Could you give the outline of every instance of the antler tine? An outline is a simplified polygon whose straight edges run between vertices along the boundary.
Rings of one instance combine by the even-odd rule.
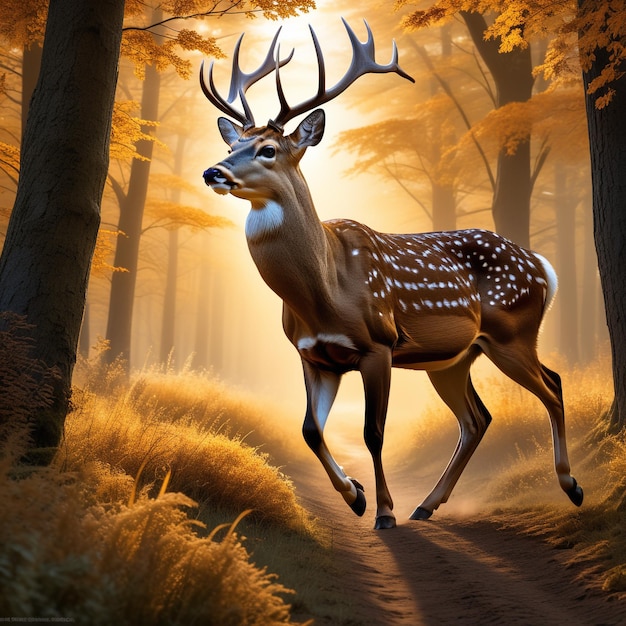
[[[279,27],[273,39],[267,54],[263,62],[255,71],[248,73],[242,71],[239,64],[239,56],[241,44],[245,33],[240,36],[234,48],[229,94],[226,100],[218,93],[213,80],[213,70],[214,62],[211,62],[209,70],[209,89],[204,83],[204,61],[201,65],[200,82],[203,92],[212,104],[223,112],[241,122],[246,129],[255,125],[254,118],[246,98],[245,94],[249,87],[273,71],[277,66],[282,66],[290,61],[294,53],[293,49],[287,58],[279,62],[274,60],[274,51],[282,27]],[[238,96],[243,107],[243,113],[231,105]]]
[[[350,66],[342,79],[330,89],[326,90],[324,85],[325,79],[325,73],[323,57],[319,43],[312,27],[310,27],[318,61],[319,71],[319,83],[318,90],[315,96],[293,107],[289,106],[285,99],[278,70],[276,75],[278,95],[281,106],[279,113],[270,123],[280,128],[287,122],[295,117],[335,98],[344,91],[361,76],[368,73],[384,73],[393,72],[414,83],[416,81],[400,68],[398,62],[398,51],[395,41],[393,42],[392,59],[387,65],[381,65],[375,62],[375,48],[373,35],[368,23],[364,20],[367,33],[367,41],[361,42],[358,38],[345,19],[341,18],[345,27],[352,46],[352,60]]]
[[[204,62],[202,60],[200,70],[200,83],[202,91],[209,101],[217,108],[228,115],[234,118],[245,125],[248,121],[246,116],[233,107],[225,100],[224,100],[216,90],[213,78],[213,73],[214,61],[212,61],[209,67],[209,87],[207,87],[204,78]]]
[[[271,124],[281,129],[284,123],[299,114],[292,109],[287,102],[285,97],[279,70],[279,57],[280,47],[279,45],[276,63],[276,83],[278,99],[281,107],[279,113],[274,120],[270,120]],[[312,37],[316,55],[318,67],[318,89],[315,98],[307,101],[307,103],[313,100],[324,98],[325,88],[325,62],[319,41],[312,27],[309,25],[310,32]],[[308,108],[303,109],[308,111]]]

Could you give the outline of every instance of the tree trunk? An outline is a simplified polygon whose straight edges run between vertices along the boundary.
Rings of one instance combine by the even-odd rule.
[[[456,229],[456,206],[455,191],[452,185],[433,183],[432,188],[432,214],[433,228],[435,231],[452,230]]]
[[[578,306],[576,256],[576,201],[568,190],[568,181],[565,167],[557,163],[555,167],[555,207],[557,231],[557,272],[559,279],[559,352],[565,356],[570,366],[578,363],[579,357],[578,342],[579,338],[578,321]]]
[[[497,232],[523,246],[529,247],[530,235],[530,201],[532,189],[529,139],[520,143],[515,153],[510,155],[503,150],[498,157],[496,182],[492,204],[492,212]],[[531,98],[533,85],[532,64],[530,46],[525,49],[517,48],[510,52],[502,54],[498,50],[500,44],[499,40],[485,40],[483,35],[488,26],[483,16],[478,13],[461,12],[477,50],[490,71],[496,87],[496,108],[515,102],[525,102]]]
[[[175,346],[175,327],[178,274],[178,248],[179,244],[178,229],[173,229],[168,234],[168,259],[163,309],[160,352],[160,361],[163,363],[167,362]],[[175,151],[173,173],[177,176],[182,176],[186,142],[186,138],[179,134]],[[181,187],[175,187],[172,192],[171,202],[178,204],[181,200]]]
[[[108,167],[108,151],[121,36],[124,0],[51,0],[39,79],[32,99],[22,147],[21,169],[16,198],[0,262],[0,312],[9,311],[24,317],[33,328],[33,357],[57,372],[52,405],[45,410],[35,411],[31,418],[33,449],[28,460],[35,463],[49,463],[60,440],[71,394],[71,383],[90,267],[100,220],[100,204]]]
[[[207,281],[206,274],[206,262],[203,262],[199,268],[197,291],[196,322],[195,327],[194,350],[195,353],[194,364],[197,369],[208,369],[210,364],[209,347],[210,338],[211,316],[210,311],[213,281]]]
[[[586,94],[586,105],[591,161],[594,224],[595,240],[613,361],[613,376],[615,392],[615,400],[611,416],[611,428],[615,431],[622,431],[626,425],[626,290],[624,286],[624,269],[626,265],[626,157],[626,74],[611,83],[611,87],[615,92],[613,99],[608,105],[600,109],[596,108],[595,101],[599,94]],[[592,80],[598,76],[607,63],[609,55],[606,49],[597,49],[591,67],[582,74],[586,91]],[[586,8],[586,0],[579,0],[579,8]]]
[[[106,357],[109,363],[120,357],[130,368],[132,323],[134,299],[137,278],[139,251],[142,228],[143,214],[146,200],[154,141],[142,140],[137,143],[137,153],[148,160],[133,159],[127,195],[120,201],[120,214],[118,228],[123,234],[117,238],[114,266],[126,268],[126,272],[113,272],[106,336],[111,345]],[[161,79],[158,71],[153,65],[146,65],[141,104],[141,119],[154,121],[158,119],[159,96]],[[156,24],[160,19],[160,10],[155,10],[151,21]],[[143,127],[143,133],[150,134],[156,132],[153,127]]]
[[[177,280],[178,272],[178,229],[173,229],[168,232],[168,254],[167,261],[166,282],[164,295],[160,350],[160,359],[161,363],[166,363],[170,361],[175,345],[175,327]]]

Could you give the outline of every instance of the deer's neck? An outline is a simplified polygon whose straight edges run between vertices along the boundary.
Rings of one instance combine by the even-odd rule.
[[[251,255],[262,277],[268,285],[289,307],[306,317],[306,311],[328,299],[328,294],[334,283],[333,261],[324,229],[317,215],[306,183],[295,178],[272,200],[252,202],[252,207],[246,222],[246,235]]]

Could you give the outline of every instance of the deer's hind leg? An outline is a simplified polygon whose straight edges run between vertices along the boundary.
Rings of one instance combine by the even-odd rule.
[[[445,470],[434,488],[426,498],[411,514],[410,519],[428,519],[441,503],[446,502],[463,471],[484,435],[491,420],[491,416],[474,389],[469,372],[471,365],[481,351],[474,345],[461,360],[451,367],[444,370],[428,372],[431,382],[442,399],[454,413],[459,423],[460,431],[459,439],[455,450]]]
[[[485,353],[501,371],[539,398],[546,408],[551,422],[555,468],[561,488],[577,507],[583,503],[583,490],[571,475],[566,440],[563,396],[560,376],[540,363],[533,343],[519,339],[515,342],[507,345],[486,342],[482,346]]]

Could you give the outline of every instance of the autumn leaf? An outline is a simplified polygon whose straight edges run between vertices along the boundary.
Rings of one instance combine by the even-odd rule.
[[[146,133],[143,129],[158,126],[157,122],[147,120],[143,120],[132,115],[132,112],[139,109],[138,103],[133,101],[127,101],[123,102],[115,102],[112,123],[110,150],[110,159],[127,160],[135,158],[141,160],[148,160],[138,153],[136,147],[136,142],[141,140],[156,141],[154,135]]]

